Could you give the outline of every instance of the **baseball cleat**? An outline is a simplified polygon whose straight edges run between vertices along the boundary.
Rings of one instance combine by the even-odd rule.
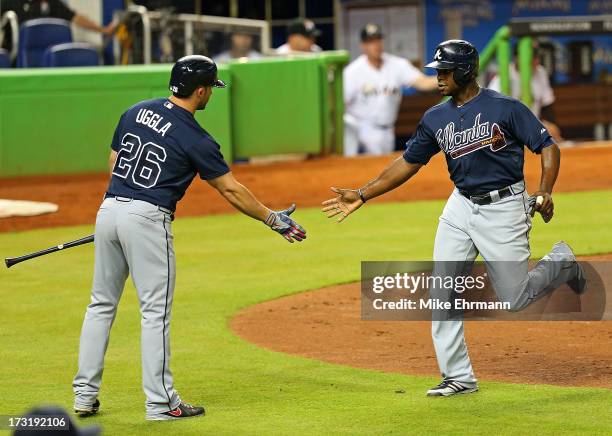
[[[147,420],[171,420],[189,418],[205,415],[205,408],[197,406],[193,406],[187,403],[181,402],[175,409],[152,416],[147,416]]]
[[[76,414],[80,417],[87,417],[95,414],[99,411],[100,403],[98,399],[97,398],[95,402],[93,405],[87,406],[76,406],[75,404],[74,410],[75,414]]]
[[[457,381],[451,380],[443,380],[440,384],[433,388],[427,391],[427,396],[443,396],[445,397],[453,395],[462,394],[467,394],[472,393],[478,391],[477,384],[472,387],[467,386]]]
[[[587,291],[587,280],[583,269],[579,262],[576,261],[577,272],[575,277],[566,282],[569,287],[577,294],[580,295]]]

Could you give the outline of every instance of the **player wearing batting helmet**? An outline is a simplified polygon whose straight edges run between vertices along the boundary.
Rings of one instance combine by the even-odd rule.
[[[426,66],[437,70],[438,88],[441,94],[450,98],[426,111],[404,152],[375,179],[358,189],[332,189],[338,196],[323,203],[323,210],[330,217],[338,216],[340,222],[368,201],[403,184],[416,174],[438,151],[444,153],[451,179],[455,186],[440,217],[434,244],[434,276],[444,279],[432,283],[456,283],[455,278],[470,273],[474,261],[479,254],[484,258],[497,298],[513,311],[519,311],[566,282],[576,294],[586,290],[586,276],[566,242],[557,242],[550,252],[529,272],[528,265],[530,250],[528,237],[533,214],[537,209],[547,223],[553,216],[552,190],[560,167],[560,152],[547,130],[525,105],[517,100],[494,91],[480,88],[476,81],[479,62],[477,49],[470,43],[462,40],[448,40],[436,47],[433,61]],[[426,393],[430,396],[446,396],[475,392],[478,388],[465,343],[462,317],[452,317],[456,311],[438,311],[433,312],[432,336],[443,381]],[[539,188],[531,197],[526,194],[523,167],[525,145],[531,152],[541,154],[542,174]],[[454,301],[461,292],[434,285],[429,289],[430,298],[444,303]]]
[[[217,65],[205,56],[188,56],[178,60],[172,69],[169,86],[173,96],[139,102],[121,116],[111,143],[110,163],[111,179],[103,202],[97,216],[95,234],[95,262],[91,302],[87,308],[80,341],[79,366],[73,385],[75,396],[74,410],[82,417],[96,413],[100,406],[98,397],[110,331],[127,276],[131,275],[138,293],[142,318],[142,381],[146,399],[146,418],[152,420],[180,419],[204,414],[204,408],[190,405],[182,401],[175,389],[170,368],[170,350],[169,331],[175,281],[175,258],[171,223],[176,206],[197,173],[219,192],[227,201],[244,214],[261,221],[290,242],[306,239],[305,230],[289,217],[296,205],[282,211],[272,211],[259,202],[248,189],[236,180],[225,161],[214,138],[195,121],[194,113],[206,107],[214,88],[224,88],[225,84],[217,78]]]

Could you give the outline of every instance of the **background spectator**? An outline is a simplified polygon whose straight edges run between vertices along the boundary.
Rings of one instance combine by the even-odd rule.
[[[287,27],[287,42],[276,49],[277,54],[287,54],[297,52],[319,52],[323,50],[315,43],[316,39],[321,33],[315,26],[311,20],[296,19]]]
[[[244,57],[254,59],[262,58],[262,54],[252,48],[253,42],[253,36],[248,33],[237,31],[231,35],[231,45],[230,49],[221,53],[214,58],[216,63],[221,63],[229,61],[233,59],[244,58]]]
[[[363,54],[348,65],[344,71],[345,129],[344,155],[349,156],[356,155],[361,147],[365,153],[379,155],[394,151],[395,141],[394,127],[402,97],[402,86],[411,86],[423,91],[435,90],[437,86],[437,79],[433,76],[427,76],[417,69],[407,60],[384,52],[384,36],[380,27],[375,24],[368,24],[361,31],[361,49]]]
[[[41,18],[60,18],[75,24],[80,27],[106,35],[112,35],[116,28],[116,23],[112,22],[105,26],[101,26],[85,16],[73,10],[60,0],[0,0],[0,11],[5,12],[12,9],[16,14],[20,25],[24,22],[32,19]],[[4,31],[3,48],[10,49],[12,45],[11,34],[5,27]]]

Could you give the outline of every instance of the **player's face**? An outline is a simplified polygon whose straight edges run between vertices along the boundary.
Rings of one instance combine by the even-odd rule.
[[[384,43],[382,38],[374,39],[362,42],[361,46],[363,52],[368,58],[379,59],[381,58],[384,50]]]
[[[438,87],[438,91],[444,96],[453,95],[459,88],[455,81],[453,77],[453,70],[447,69],[438,69],[437,72]]]
[[[212,87],[208,86],[210,87],[202,87],[198,88],[196,92],[198,97],[198,103],[197,110],[204,110],[212,94]]]

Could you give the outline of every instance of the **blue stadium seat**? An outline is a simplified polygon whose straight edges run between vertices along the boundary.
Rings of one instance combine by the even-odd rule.
[[[17,56],[17,67],[40,67],[42,63],[43,52],[50,46],[63,43],[72,42],[72,37],[70,25],[67,21],[61,19],[51,18],[40,18],[27,21],[20,26],[19,37],[19,44]]]
[[[4,49],[0,48],[0,68],[9,68],[11,64],[10,59],[9,53]]]
[[[84,43],[66,43],[51,46],[43,53],[42,67],[59,67],[82,66],[98,66],[100,63],[98,52],[90,44]]]

